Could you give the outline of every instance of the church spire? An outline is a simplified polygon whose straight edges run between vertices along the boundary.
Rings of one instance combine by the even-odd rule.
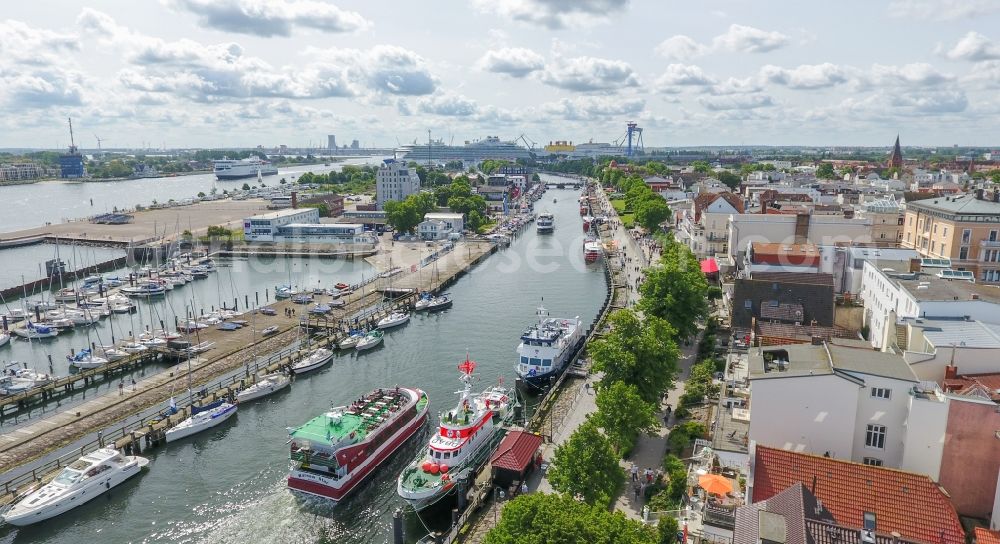
[[[897,137],[894,144],[893,149],[888,161],[888,167],[893,168],[901,168],[903,164],[903,159],[900,145],[899,136],[897,133]]]

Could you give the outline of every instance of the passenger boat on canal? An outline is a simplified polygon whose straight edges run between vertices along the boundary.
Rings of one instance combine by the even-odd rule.
[[[538,322],[529,327],[521,336],[521,341],[517,348],[519,361],[515,366],[515,372],[530,386],[541,389],[550,385],[551,379],[559,375],[582,345],[585,338],[582,323],[579,317],[571,318],[551,318],[545,306],[540,306],[536,312]]]
[[[291,468],[287,480],[288,487],[294,491],[339,502],[362,482],[418,431],[427,418],[429,400],[425,392],[417,388],[396,387],[377,389],[359,398],[347,406],[336,407],[289,431]]]

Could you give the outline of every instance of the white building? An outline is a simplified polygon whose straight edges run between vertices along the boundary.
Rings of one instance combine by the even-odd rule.
[[[727,221],[728,249],[728,256],[731,266],[739,262],[749,243],[756,242],[795,244],[809,243],[817,245],[833,245],[840,243],[866,244],[871,242],[871,219],[847,218],[840,216],[817,215],[765,214],[740,214],[730,216]]]
[[[910,399],[909,391],[919,382],[901,356],[873,351],[860,342],[837,340],[833,343],[801,344],[752,348],[748,356],[751,398],[750,440],[780,448],[876,465],[898,468],[902,465],[905,427]]]
[[[365,231],[363,224],[333,223],[291,223],[278,228],[273,241],[280,243],[292,243],[338,245],[357,245],[373,246],[377,245],[378,241],[375,235]]]
[[[441,240],[449,238],[454,234],[461,235],[464,230],[464,215],[457,213],[427,213],[424,217],[424,221],[418,225],[418,231],[421,239],[428,240]]]
[[[376,208],[383,211],[385,202],[390,200],[401,201],[407,197],[419,191],[421,186],[419,177],[414,169],[409,168],[405,162],[394,159],[385,159],[376,174]]]
[[[949,261],[938,259],[923,259],[921,271],[897,270],[890,268],[881,268],[876,264],[865,262],[861,294],[864,304],[864,323],[869,329],[869,339],[873,347],[883,349],[901,349],[906,332],[901,321],[905,318],[952,317],[967,317],[989,323],[1000,323],[1000,288],[971,283],[957,274],[964,274],[947,268],[934,267],[935,263]]]
[[[903,318],[900,325],[905,328],[902,345],[898,346],[907,362],[920,380],[940,382],[945,379],[947,366],[955,366],[964,374],[983,374],[1000,372],[1000,325],[987,323],[963,317],[951,318]]]
[[[302,208],[300,209],[287,209],[250,217],[243,220],[244,230],[244,239],[249,242],[273,242],[280,227],[287,225],[298,223],[319,224],[319,210],[315,208]]]
[[[33,179],[44,177],[48,174],[46,168],[41,165],[33,163],[14,163],[10,164],[0,164],[0,181],[11,181]]]

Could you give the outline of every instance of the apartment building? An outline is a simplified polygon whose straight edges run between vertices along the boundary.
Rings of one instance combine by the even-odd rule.
[[[1000,283],[1000,191],[988,193],[979,188],[975,193],[955,196],[945,196],[911,202],[906,206],[901,247],[914,249],[925,257],[950,259],[957,270],[972,272],[977,281],[988,283]]]

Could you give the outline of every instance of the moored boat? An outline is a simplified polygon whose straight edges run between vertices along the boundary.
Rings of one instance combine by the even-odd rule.
[[[4,521],[14,526],[23,526],[43,521],[59,515],[105,494],[110,490],[141,471],[149,463],[147,459],[139,456],[125,456],[111,448],[103,448],[85,455],[62,470],[52,481],[26,496],[15,504],[3,517]]]
[[[20,327],[12,330],[12,332],[18,336],[29,339],[42,339],[53,338],[58,335],[59,332],[57,328],[34,323],[29,320],[24,327]]]
[[[515,366],[515,371],[527,384],[537,388],[543,388],[549,385],[551,380],[563,370],[584,341],[584,333],[582,323],[579,318],[551,318],[544,306],[540,306],[537,311],[538,322],[521,334],[521,341],[517,348],[519,361]]]
[[[305,356],[292,365],[292,373],[299,374],[309,372],[317,369],[327,364],[332,360],[333,354],[331,350],[324,348],[318,348]]]
[[[427,447],[397,478],[397,492],[417,510],[422,510],[436,503],[453,492],[457,481],[470,475],[489,458],[505,434],[504,428],[514,418],[515,392],[499,385],[490,387],[478,394],[472,394],[472,375],[477,363],[468,359],[458,366],[464,386],[456,407],[440,415],[439,427],[430,440]]]
[[[81,369],[89,369],[98,368],[108,363],[108,359],[96,356],[92,353],[91,349],[87,348],[79,351],[72,355],[68,355],[67,359],[72,366]]]
[[[288,487],[294,491],[340,502],[378,467],[415,434],[427,419],[429,399],[422,390],[408,387],[378,388],[347,406],[335,408],[290,431],[290,457],[292,464],[287,481]]]
[[[428,304],[427,309],[430,312],[440,311],[451,307],[454,301],[446,294],[434,297],[433,297]]]
[[[242,403],[263,397],[279,391],[289,386],[291,381],[287,375],[277,373],[260,376],[255,383],[237,393],[237,400]]]
[[[408,312],[394,311],[377,322],[377,328],[384,330],[400,326],[408,322],[410,318],[410,314]]]
[[[168,443],[179,440],[214,427],[226,421],[236,413],[238,406],[222,401],[218,401],[212,404],[202,407],[192,407],[193,415],[166,431],[165,438]]]
[[[338,348],[343,350],[350,349],[354,349],[357,345],[361,339],[365,338],[365,333],[360,331],[356,331],[352,330],[347,337],[342,340],[338,343]]]
[[[584,244],[584,258],[587,263],[595,262],[600,259],[603,253],[603,248],[599,241],[593,240],[587,240]]]
[[[356,343],[355,348],[358,351],[365,351],[374,348],[382,343],[384,338],[384,333],[380,330],[373,330],[367,334]]]

